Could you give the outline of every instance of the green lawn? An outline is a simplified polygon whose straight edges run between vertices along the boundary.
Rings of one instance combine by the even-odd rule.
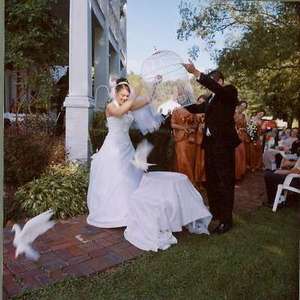
[[[261,208],[254,213],[236,217],[234,221],[236,225],[231,232],[221,236],[209,236],[185,235],[180,238],[179,244],[164,252],[154,253],[148,253],[132,262],[119,267],[113,272],[97,275],[89,278],[71,279],[40,290],[28,293],[17,299],[152,299],[255,299],[298,299],[298,273],[299,265],[298,261],[299,249],[299,213],[296,207],[280,209],[276,214],[265,208]]]

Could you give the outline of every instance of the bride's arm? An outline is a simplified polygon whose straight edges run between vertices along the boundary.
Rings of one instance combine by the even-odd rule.
[[[136,98],[133,102],[131,109],[132,111],[137,110],[141,108],[150,103],[148,97],[143,97],[143,99],[136,100]]]
[[[137,110],[143,107],[148,104],[150,103],[149,97],[145,96],[141,96],[142,88],[143,90],[142,84],[139,84],[136,89],[135,88],[131,94],[130,99],[133,100],[133,104],[131,108],[132,111]]]
[[[112,103],[108,104],[107,109],[106,107],[106,112],[107,116],[112,116],[119,117],[125,114],[132,109],[132,107],[134,100],[130,99],[128,100],[118,107],[116,106]]]

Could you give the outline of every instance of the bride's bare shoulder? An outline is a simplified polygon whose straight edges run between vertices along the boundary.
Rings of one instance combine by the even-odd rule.
[[[107,104],[105,111],[106,117],[108,117],[112,115],[112,107],[113,103],[111,102]]]

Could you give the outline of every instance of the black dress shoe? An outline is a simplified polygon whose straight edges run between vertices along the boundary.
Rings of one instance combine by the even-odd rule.
[[[214,229],[212,233],[215,234],[223,234],[229,231],[232,227],[232,223],[220,223],[218,227]]]

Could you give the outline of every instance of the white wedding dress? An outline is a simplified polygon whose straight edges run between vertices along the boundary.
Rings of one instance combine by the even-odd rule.
[[[89,213],[87,220],[88,224],[103,228],[107,228],[122,227],[127,225],[128,205],[128,200],[134,190],[136,190],[144,172],[136,168],[131,162],[134,156],[135,150],[130,139],[129,133],[129,129],[134,119],[131,112],[120,117],[108,117],[107,120],[108,133],[100,150],[92,156],[87,202]]]
[[[166,249],[177,241],[172,232],[181,231],[183,226],[187,226],[190,232],[208,234],[207,228],[211,219],[211,214],[203,203],[202,197],[184,174],[169,172],[153,172],[145,173],[135,167],[132,163],[135,151],[129,136],[129,129],[134,119],[133,114],[129,112],[121,117],[107,117],[108,133],[100,150],[92,156],[89,186],[87,200],[89,214],[87,218],[87,223],[100,228],[127,227],[124,233],[125,238],[139,249],[156,251],[160,249]]]

